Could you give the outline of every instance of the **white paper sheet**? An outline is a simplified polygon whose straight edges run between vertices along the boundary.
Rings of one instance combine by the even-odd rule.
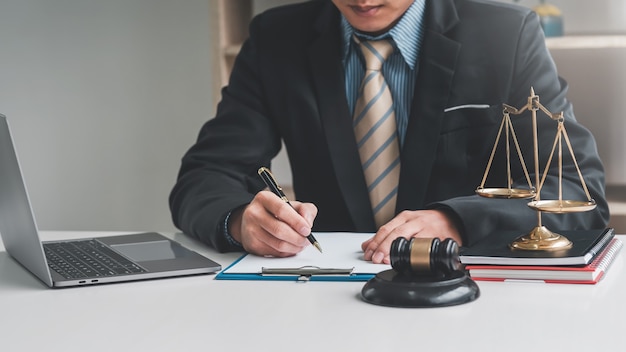
[[[315,266],[321,268],[346,269],[353,268],[353,274],[375,274],[384,270],[391,269],[391,265],[379,264],[374,264],[370,261],[366,261],[362,258],[364,254],[360,244],[374,235],[370,233],[324,232],[317,232],[313,234],[322,248],[323,253],[320,253],[312,244],[300,253],[293,257],[283,258],[265,257],[253,255],[247,255],[234,265],[224,270],[224,273],[231,274],[261,273],[262,268],[298,268],[306,266]]]

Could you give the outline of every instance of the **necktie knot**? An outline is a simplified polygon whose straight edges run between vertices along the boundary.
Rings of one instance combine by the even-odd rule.
[[[361,41],[356,39],[359,44],[362,53],[365,60],[365,65],[367,70],[380,71],[385,60],[390,56],[394,49],[391,43],[388,39],[379,40]]]

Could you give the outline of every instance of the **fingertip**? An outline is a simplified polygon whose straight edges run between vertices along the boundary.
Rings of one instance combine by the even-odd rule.
[[[372,239],[369,239],[365,241],[361,244],[361,248],[364,252],[365,251],[369,248],[372,241]]]
[[[314,215],[308,215],[304,217],[306,218],[305,219],[310,227],[312,227],[315,217]]]
[[[310,229],[308,227],[304,226],[301,226],[297,231],[299,234],[306,237],[307,236],[310,234]]]

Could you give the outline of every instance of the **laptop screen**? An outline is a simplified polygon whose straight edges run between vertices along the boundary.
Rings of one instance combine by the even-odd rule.
[[[44,255],[36,224],[21,171],[6,117],[0,114],[0,234],[7,252],[28,269],[44,281],[51,285],[50,273]]]

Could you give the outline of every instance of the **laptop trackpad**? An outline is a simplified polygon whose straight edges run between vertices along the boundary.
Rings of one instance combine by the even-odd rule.
[[[136,243],[118,244],[110,245],[114,249],[132,260],[140,262],[144,261],[167,260],[188,256],[190,252],[185,250],[175,243],[165,240],[161,241],[157,241]]]

